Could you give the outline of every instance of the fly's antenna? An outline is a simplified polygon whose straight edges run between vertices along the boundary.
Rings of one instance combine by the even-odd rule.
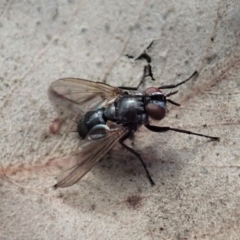
[[[178,94],[178,89],[177,91],[171,92],[165,95],[165,97],[168,97],[176,94],[177,92]]]
[[[166,99],[166,101],[176,106],[182,106],[180,104],[175,102],[170,99]]]
[[[174,95],[179,91],[173,91],[175,92],[171,92],[165,95],[166,99],[166,101],[176,106],[180,106],[181,105],[177,103],[170,99],[167,99],[167,97]]]

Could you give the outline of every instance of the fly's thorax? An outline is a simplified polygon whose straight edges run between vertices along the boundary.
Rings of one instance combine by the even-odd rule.
[[[99,109],[94,111],[90,111],[85,114],[80,120],[78,123],[77,128],[78,133],[81,138],[84,139],[87,135],[91,129],[97,125],[101,124],[105,124],[106,122],[106,120],[104,116],[103,117],[103,113],[105,109],[103,108],[104,109]]]
[[[146,95],[148,95],[145,99],[145,108],[148,115],[150,117],[155,120],[160,120],[164,118],[166,114],[166,98],[164,94],[158,88],[150,87],[152,88],[148,88],[145,92]]]
[[[107,108],[105,109],[104,114],[105,117],[110,120],[113,121],[116,119],[116,111],[115,102],[114,102],[110,104],[109,104]]]
[[[127,122],[134,122],[138,117],[136,116],[143,114],[145,110],[144,111],[144,107],[141,96],[138,97],[134,96],[127,95],[119,98],[115,100],[115,102],[109,105],[106,109],[104,113],[105,117],[112,121],[114,121],[123,124]]]

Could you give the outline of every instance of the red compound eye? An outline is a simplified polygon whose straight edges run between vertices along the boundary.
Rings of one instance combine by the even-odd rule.
[[[149,87],[151,88],[147,88],[145,92],[146,95],[150,95],[157,92],[157,93],[160,92],[161,92],[160,89],[153,87]]]
[[[150,117],[155,120],[160,120],[164,118],[166,113],[165,107],[165,103],[162,101],[156,101],[156,103],[151,102],[146,105],[146,111],[149,116]],[[162,91],[161,93],[160,89],[153,87],[149,87],[151,88],[146,89],[145,94],[150,96],[157,95],[162,95]]]
[[[164,118],[166,113],[166,112],[165,108],[153,103],[150,103],[146,105],[146,110],[149,116],[150,117],[155,120],[160,120]]]

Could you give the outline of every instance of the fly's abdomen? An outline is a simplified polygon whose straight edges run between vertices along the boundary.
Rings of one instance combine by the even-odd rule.
[[[100,109],[95,111],[90,111],[86,113],[84,117],[78,122],[77,130],[80,137],[83,139],[87,136],[88,132],[94,127],[99,124],[106,124],[106,120],[104,116],[103,115],[104,109]]]

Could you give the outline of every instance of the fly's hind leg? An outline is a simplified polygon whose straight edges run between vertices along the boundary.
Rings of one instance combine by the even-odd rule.
[[[155,184],[151,176],[150,175],[150,174],[145,163],[141,157],[140,154],[135,151],[124,143],[124,142],[131,134],[131,132],[129,132],[129,133],[122,137],[119,141],[120,144],[127,150],[133,154],[137,157],[138,157],[138,158],[143,166],[144,169],[150,182],[153,187]]]
[[[175,128],[167,127],[163,127],[150,125],[146,124],[145,127],[149,130],[155,132],[162,132],[173,131],[182,133],[192,135],[208,138],[214,141],[218,141],[221,139],[218,137],[216,137],[202,134],[193,132],[191,131]]]
[[[149,45],[144,51],[143,53],[138,56],[138,57],[134,59],[137,60],[145,59],[147,63],[147,65],[145,65],[143,71],[143,75],[137,87],[125,87],[123,86],[119,87],[119,88],[127,90],[131,90],[135,91],[139,89],[139,88],[144,82],[146,77],[151,77],[151,78],[154,82],[155,78],[153,76],[151,64],[151,58],[147,53],[146,51],[152,46],[153,42],[153,40]],[[129,58],[134,58],[134,57],[130,55],[125,55]]]

